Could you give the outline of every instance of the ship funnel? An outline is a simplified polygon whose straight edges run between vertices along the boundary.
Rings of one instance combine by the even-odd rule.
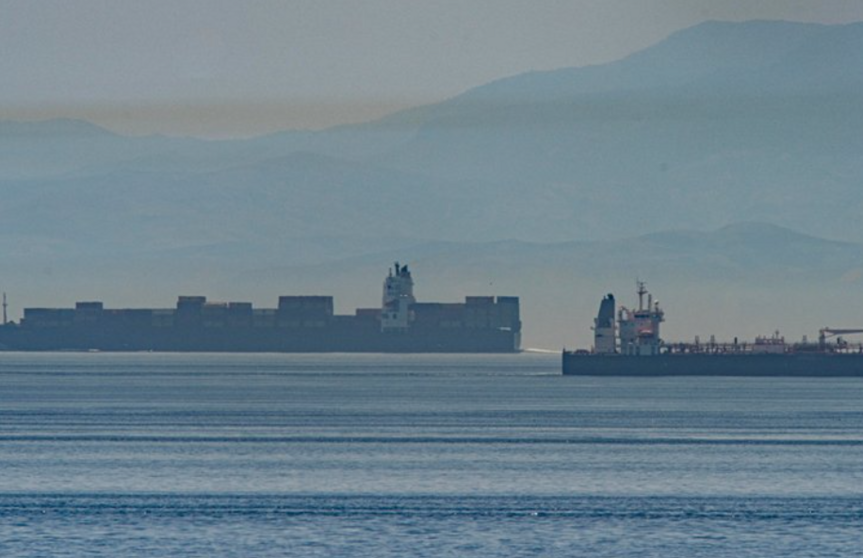
[[[615,300],[613,294],[609,294],[602,299],[594,326],[594,351],[598,354],[612,354],[616,352]]]

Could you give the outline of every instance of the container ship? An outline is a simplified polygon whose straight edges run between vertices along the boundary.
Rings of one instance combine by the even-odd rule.
[[[413,292],[413,280],[408,266],[396,263],[384,280],[382,302],[380,308],[360,308],[352,315],[336,315],[332,296],[280,296],[277,308],[258,309],[248,302],[210,302],[203,296],[180,296],[174,309],[108,309],[100,302],[78,302],[74,308],[26,308],[20,323],[6,322],[4,297],[4,320],[0,328],[0,350],[37,351],[166,351],[189,352],[333,352],[510,353],[520,351],[521,326],[518,297],[468,296],[463,303],[416,302]]]
[[[770,336],[758,337],[750,342],[717,342],[712,338],[705,344],[696,337],[694,342],[668,343],[660,337],[660,325],[665,319],[664,312],[647,291],[643,282],[638,282],[638,309],[617,308],[612,293],[603,298],[594,324],[594,345],[590,350],[562,351],[562,371],[564,375],[613,376],[736,376],[863,377],[863,346],[846,342],[841,335],[863,333],[863,329],[840,329],[824,328],[820,330],[817,342],[789,343],[777,332]]]

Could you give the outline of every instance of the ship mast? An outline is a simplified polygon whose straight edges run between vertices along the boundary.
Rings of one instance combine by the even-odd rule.
[[[6,293],[4,292],[2,297],[3,319],[3,325],[7,325],[7,300]]]
[[[637,280],[637,292],[639,299],[639,306],[638,310],[640,311],[644,309],[643,304],[643,298],[645,294],[647,294],[646,286],[644,281]]]
[[[643,281],[637,280],[638,309],[633,311],[621,307],[617,322],[620,344],[620,352],[625,355],[636,356],[652,356],[660,354],[663,343],[660,334],[660,325],[664,320],[664,313],[659,306],[658,300],[655,304],[652,295],[648,292]],[[645,295],[647,295],[647,304],[645,308]]]

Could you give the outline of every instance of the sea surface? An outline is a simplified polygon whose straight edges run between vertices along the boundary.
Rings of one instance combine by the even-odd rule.
[[[57,353],[48,354],[0,353],[0,557],[78,557],[472,556],[709,557],[784,556],[860,556],[863,551],[863,379],[699,378],[597,378],[560,376],[558,355],[238,355]]]

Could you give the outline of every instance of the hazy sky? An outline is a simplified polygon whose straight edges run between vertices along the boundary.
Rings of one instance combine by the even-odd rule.
[[[863,21],[863,0],[241,0],[0,0],[0,119],[38,119],[61,116],[85,118],[122,132],[214,136],[249,135],[289,128],[318,128],[340,123],[362,121],[408,106],[438,101],[494,79],[528,71],[610,62],[658,41],[674,31],[706,20],[780,19],[832,23]]]

